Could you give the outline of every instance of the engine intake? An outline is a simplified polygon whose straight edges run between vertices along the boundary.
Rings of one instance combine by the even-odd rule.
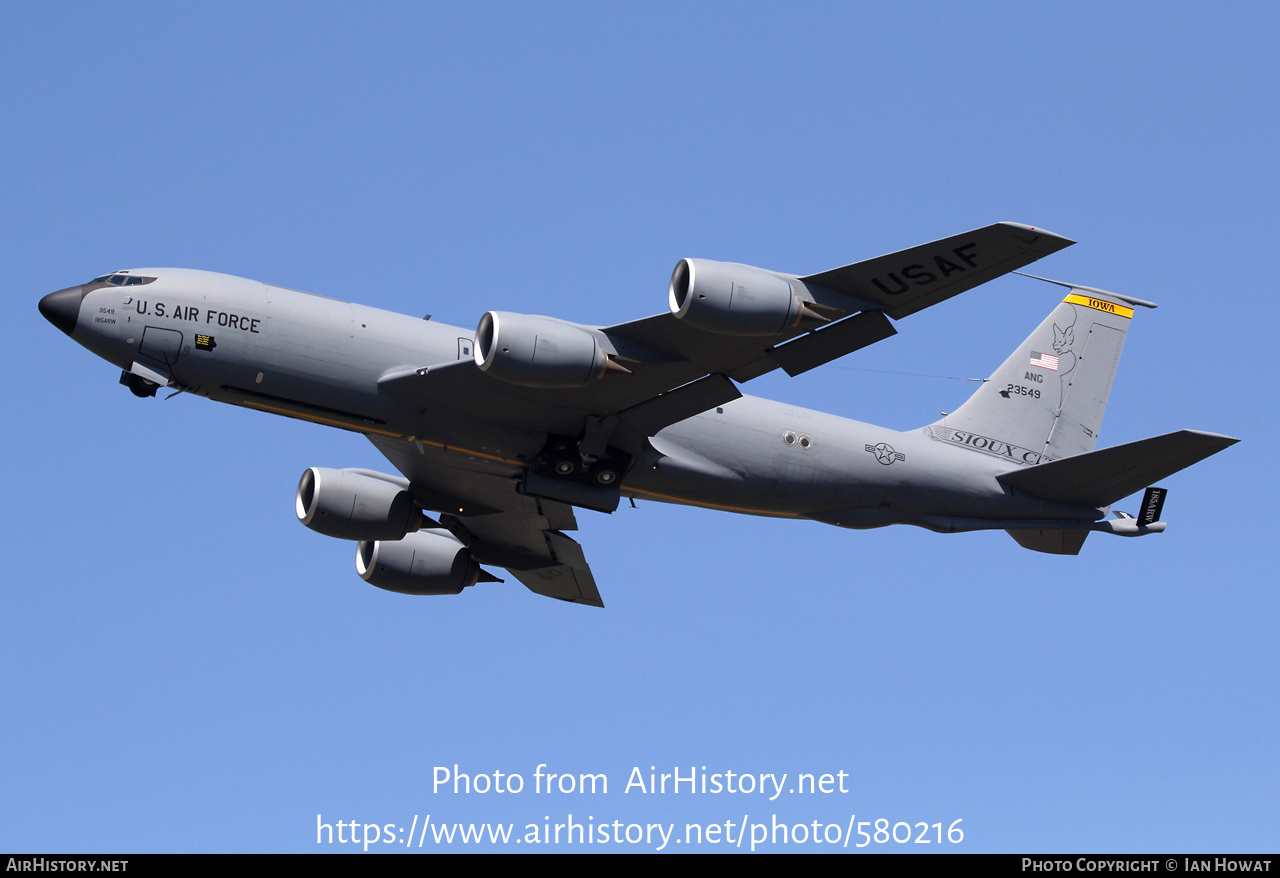
[[[804,305],[786,279],[769,271],[741,264],[686,258],[676,264],[669,287],[669,306],[672,313],[679,319],[701,329],[721,334],[747,336],[773,336],[818,316]]]
[[[477,328],[474,360],[480,369],[504,381],[525,386],[547,388],[579,388],[611,371],[628,371],[610,360],[594,335],[582,327],[540,316],[490,311],[483,315]]]
[[[363,580],[379,588],[399,593],[417,595],[434,595],[457,594],[478,581],[481,571],[465,546],[444,529],[422,529],[397,541],[362,541],[357,544],[356,570]]]
[[[298,519],[309,528],[325,535],[342,539],[361,540],[398,540],[419,529],[424,518],[405,488],[392,482],[348,470],[311,467],[302,474],[296,494],[295,508]]]

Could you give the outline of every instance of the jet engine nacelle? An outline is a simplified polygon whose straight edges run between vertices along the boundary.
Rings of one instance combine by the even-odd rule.
[[[669,288],[669,308],[677,318],[700,329],[721,334],[743,336],[771,336],[781,334],[786,328],[800,325],[801,321],[813,315],[796,295],[790,283],[782,277],[762,269],[740,264],[685,258],[674,269]]]
[[[298,486],[295,503],[298,519],[309,528],[331,537],[355,540],[397,540],[418,529],[423,518],[406,489],[398,484],[352,471],[313,467],[303,473]]]
[[[477,328],[474,360],[480,369],[504,381],[525,386],[547,388],[577,388],[615,368],[592,333],[580,327],[545,317],[504,312],[489,311],[483,315]]]
[[[457,594],[478,581],[481,571],[465,546],[444,529],[422,529],[397,541],[362,541],[357,544],[356,569],[363,580],[382,589],[405,594],[422,595]]]

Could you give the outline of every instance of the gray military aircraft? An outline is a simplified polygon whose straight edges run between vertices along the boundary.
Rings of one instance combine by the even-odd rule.
[[[894,322],[1073,244],[1043,229],[1003,222],[807,277],[703,259],[681,259],[669,282],[669,312],[608,327],[581,325],[550,317],[489,311],[475,332],[205,270],[123,270],[44,296],[38,308],[59,330],[123,370],[120,381],[139,397],[154,396],[159,387],[363,433],[403,476],[360,469],[307,468],[294,503],[301,523],[328,536],[357,541],[356,572],[373,586],[409,594],[456,594],[478,582],[498,581],[479,565],[502,567],[538,595],[604,606],[581,547],[564,532],[576,529],[573,506],[611,513],[625,496],[766,516],[808,519],[857,530],[906,523],[939,532],[1003,529],[1026,549],[1075,555],[1092,531],[1133,537],[1162,531],[1163,488],[1147,488],[1139,513],[1106,519],[1111,504],[1238,441],[1227,436],[1186,430],[1100,450],[1094,447],[1133,309],[1152,303],[1073,284],[1067,297],[960,409],[917,431],[900,432],[741,394],[736,385],[781,367],[791,377],[895,334]]]

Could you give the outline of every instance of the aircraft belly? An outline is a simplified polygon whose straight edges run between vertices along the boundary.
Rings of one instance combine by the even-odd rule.
[[[901,496],[911,489],[909,472],[901,465],[893,472],[884,472],[863,460],[870,455],[854,452],[856,422],[824,416],[819,413],[745,396],[720,408],[662,430],[651,442],[655,455],[636,467],[624,486],[672,500],[768,515],[804,515],[819,509],[871,505],[890,494]]]

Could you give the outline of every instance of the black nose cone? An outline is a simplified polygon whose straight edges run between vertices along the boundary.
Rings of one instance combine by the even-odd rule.
[[[48,294],[41,299],[38,307],[43,316],[66,334],[71,335],[76,325],[84,294],[82,290],[83,284]]]

